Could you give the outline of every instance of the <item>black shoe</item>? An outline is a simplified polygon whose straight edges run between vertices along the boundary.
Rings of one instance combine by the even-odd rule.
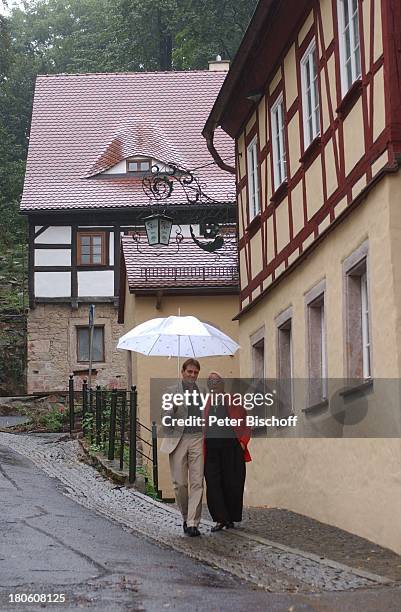
[[[201,534],[198,528],[194,526],[189,526],[191,527],[187,527],[187,535],[191,537],[196,537],[201,535]]]
[[[185,520],[183,523],[183,530],[185,534],[188,532],[187,522]]]
[[[211,528],[211,532],[216,532],[222,530],[226,525],[226,523],[217,523]]]
[[[234,522],[230,521],[231,522],[226,522],[225,526],[227,530],[228,529],[235,528]]]

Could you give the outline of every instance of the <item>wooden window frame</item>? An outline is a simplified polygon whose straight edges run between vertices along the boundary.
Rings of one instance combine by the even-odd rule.
[[[109,238],[109,233],[105,231],[77,231],[77,267],[83,267],[87,266],[94,267],[98,267],[107,266],[109,262],[109,243],[108,236]],[[89,237],[91,238],[95,236],[101,236],[101,263],[95,263],[92,261],[93,255],[92,250],[92,243],[89,255],[90,255],[90,262],[84,264],[81,259],[82,255],[81,246],[81,237]]]
[[[337,0],[339,51],[342,95],[344,97],[351,88],[353,84],[361,78],[361,44],[359,28],[359,22],[360,18],[359,11],[359,5],[357,1],[356,11],[352,11],[352,4],[353,0]],[[347,28],[349,33],[350,55],[347,60],[345,38]],[[355,33],[353,27],[353,19],[356,12],[358,43],[355,47]],[[348,12],[348,24],[345,23],[345,5],[347,6]],[[347,72],[347,65],[349,61],[351,71],[350,78],[350,82]]]
[[[89,325],[75,325],[76,333],[76,360],[77,364],[88,364],[90,360],[82,360],[78,358],[80,357],[79,350],[79,330],[87,329],[89,333]],[[99,324],[101,325],[95,325],[93,329],[99,328],[103,330],[102,337],[102,355],[103,359],[99,360],[92,359],[93,363],[106,363],[106,357],[105,334],[105,325]]]
[[[286,416],[294,414],[294,364],[293,341],[293,317],[292,306],[275,318],[276,327],[276,349],[277,377],[278,381],[284,380],[287,384],[279,383],[280,416]]]
[[[126,173],[130,175],[137,175],[141,176],[148,173],[152,172],[152,159],[148,158],[132,157],[126,159]],[[149,166],[148,169],[144,170],[130,170],[129,168],[129,164],[135,162],[139,164],[146,162],[147,162]]]
[[[249,222],[251,222],[261,211],[259,175],[258,152],[258,145],[257,136],[255,136],[247,147],[247,163],[248,183],[249,205],[248,207],[249,211]]]
[[[308,376],[309,385],[308,394],[308,407],[315,405],[327,400],[328,391],[327,386],[327,342],[325,301],[326,303],[326,288],[324,280],[308,293],[305,298],[306,308],[306,326],[307,332],[306,345]]]
[[[317,48],[315,39],[313,39],[303,56],[301,62],[302,105],[303,109],[304,137],[304,148],[307,149],[311,144],[321,133],[320,118],[320,103],[318,83],[319,75],[317,60]],[[308,116],[309,102],[309,97],[311,106],[311,114]],[[307,79],[308,75],[310,79],[310,86],[308,91]],[[315,80],[317,83],[316,91],[314,86]],[[316,73],[314,70],[316,67]]]
[[[261,328],[250,337],[251,348],[252,368],[252,377],[257,380],[264,379],[266,376],[266,349],[265,330],[264,326]],[[261,372],[256,371],[260,368]],[[263,374],[260,376],[259,374]]]
[[[287,165],[287,157],[285,133],[286,127],[285,120],[284,97],[282,92],[271,108],[272,141],[273,157],[273,171],[274,191],[277,191],[282,184],[288,179]],[[281,106],[281,113],[278,111]]]
[[[369,254],[367,242],[360,246],[357,250],[346,259],[343,265],[344,282],[345,330],[345,361],[347,376],[350,380],[359,379],[370,382],[373,378],[372,343],[372,332],[371,328],[369,278]]]

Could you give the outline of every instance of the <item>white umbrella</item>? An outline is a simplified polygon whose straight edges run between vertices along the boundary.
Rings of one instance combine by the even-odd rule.
[[[168,316],[170,317],[152,319],[137,326],[120,338],[116,348],[137,352],[149,356],[165,356],[192,357],[197,358],[209,356],[232,355],[238,350],[239,345],[228,336],[216,328],[192,316]]]

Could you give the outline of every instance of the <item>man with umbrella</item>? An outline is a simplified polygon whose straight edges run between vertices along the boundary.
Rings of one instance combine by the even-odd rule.
[[[176,425],[168,437],[164,438],[160,451],[168,453],[171,474],[176,500],[183,518],[183,531],[193,538],[200,535],[198,527],[201,518],[204,470],[203,459],[203,445],[202,426],[199,422],[203,415],[200,410],[199,397],[199,390],[196,382],[200,369],[200,364],[196,359],[190,358],[183,363],[181,373],[182,379],[177,386],[176,393],[188,399],[180,405],[173,404],[174,419],[186,420],[189,424],[183,425]]]
[[[196,382],[200,370],[199,357],[233,355],[240,347],[234,340],[215,327],[192,316],[171,316],[164,318],[157,318],[139,324],[119,339],[117,348],[141,353],[147,356],[178,356],[178,378],[181,373],[181,379],[175,389],[175,393],[185,396],[186,402],[173,402],[173,411],[174,421],[189,419],[183,424],[168,428],[160,450],[169,454],[170,466],[177,502],[182,514],[184,532],[193,537],[201,535],[198,528],[201,515],[204,470],[203,458],[202,423],[204,416],[203,405]],[[189,358],[183,364],[180,373],[179,360],[184,356]]]

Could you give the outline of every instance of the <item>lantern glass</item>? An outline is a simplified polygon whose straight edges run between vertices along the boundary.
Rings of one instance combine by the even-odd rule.
[[[167,245],[169,244],[172,227],[172,219],[168,217],[165,216],[160,218],[160,230],[159,234],[160,244],[168,246]]]
[[[149,246],[157,246],[162,245],[167,246],[169,243],[173,220],[165,215],[160,214],[156,214],[148,217],[144,220]]]

